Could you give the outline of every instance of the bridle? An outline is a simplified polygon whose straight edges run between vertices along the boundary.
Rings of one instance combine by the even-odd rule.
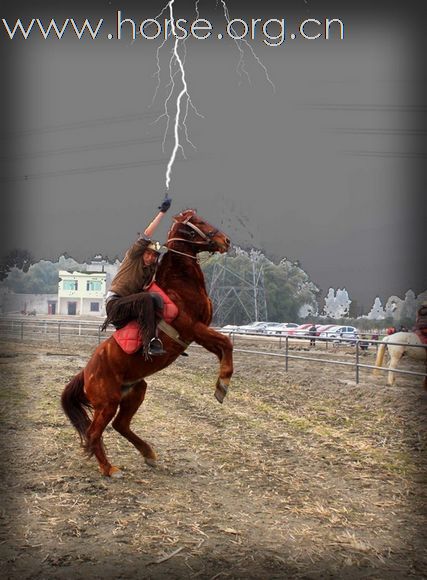
[[[191,215],[181,222],[175,219],[173,221],[174,224],[179,223],[184,226],[188,226],[196,234],[202,238],[201,240],[196,240],[184,238],[176,237],[171,238],[166,241],[165,246],[167,246],[169,251],[189,257],[198,260],[197,256],[195,256],[168,247],[169,244],[174,241],[178,241],[193,245],[199,245],[206,244],[212,247],[217,245],[212,239],[218,234],[220,230],[216,229],[211,230],[207,233],[204,232],[197,226],[190,221],[193,216]],[[181,227],[177,231],[181,231]]]

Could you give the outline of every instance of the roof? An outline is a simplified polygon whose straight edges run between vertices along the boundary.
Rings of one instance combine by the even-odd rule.
[[[58,274],[60,278],[69,277],[89,277],[93,278],[93,277],[97,278],[101,277],[102,278],[106,278],[106,273],[104,272],[88,272],[84,271],[84,272],[75,271],[71,272],[63,270],[59,270]]]

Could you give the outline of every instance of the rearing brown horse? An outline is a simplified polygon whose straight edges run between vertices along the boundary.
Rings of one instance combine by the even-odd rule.
[[[130,427],[132,418],[144,400],[147,384],[144,379],[170,365],[186,348],[162,332],[160,334],[167,354],[145,360],[141,352],[126,354],[111,336],[97,347],[85,368],[70,381],[63,391],[61,400],[64,411],[78,432],[85,450],[88,454],[96,456],[101,471],[104,475],[117,477],[121,475],[121,471],[107,460],[102,441],[103,431],[114,417],[112,426],[136,447],[148,465],[155,466],[156,454],[152,447],[133,432]],[[212,317],[212,307],[206,291],[204,277],[197,259],[197,253],[204,251],[225,253],[229,248],[230,240],[224,234],[200,218],[194,210],[188,209],[175,216],[166,243],[168,250],[161,261],[157,273],[157,283],[173,301],[179,309],[179,313],[173,324],[183,343],[195,342],[217,355],[220,362],[220,370],[216,385],[215,397],[222,404],[233,372],[232,345],[228,338],[209,327]],[[89,417],[88,410],[93,411]]]

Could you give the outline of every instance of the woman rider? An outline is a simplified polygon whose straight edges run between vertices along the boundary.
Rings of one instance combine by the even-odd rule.
[[[106,309],[107,317],[102,328],[105,330],[109,323],[118,328],[122,328],[129,322],[136,319],[139,323],[141,336],[143,340],[143,351],[145,355],[160,355],[165,354],[162,343],[156,335],[157,320],[163,307],[163,301],[160,294],[146,292],[154,278],[157,268],[161,245],[151,238],[171,204],[171,199],[167,196],[159,208],[159,212],[148,226],[144,232],[128,250],[106,296]]]

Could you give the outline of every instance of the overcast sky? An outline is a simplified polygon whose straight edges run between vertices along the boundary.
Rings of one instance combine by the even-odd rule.
[[[234,40],[216,37],[226,28],[221,3],[205,0],[198,3],[200,16],[210,20],[216,33],[208,40],[187,39],[185,67],[188,90],[200,116],[189,110],[187,132],[196,149],[183,141],[186,159],[179,152],[171,172],[170,193],[175,211],[195,206],[204,217],[225,229],[236,245],[260,247],[271,256],[295,258],[322,289],[345,287],[351,297],[368,307],[377,295],[402,294],[411,287],[417,294],[427,288],[423,237],[419,232],[426,219],[425,191],[426,135],[425,46],[419,2],[407,2],[401,10],[381,3],[369,8],[343,9],[326,2],[283,2],[280,7],[228,1],[230,18],[286,18],[287,38],[280,46],[267,47],[262,31],[243,48],[248,78],[238,67],[240,52]],[[138,231],[143,231],[164,196],[166,168],[174,142],[171,130],[162,149],[166,118],[153,122],[162,114],[167,91],[170,40],[160,51],[161,85],[154,102],[157,40],[106,39],[108,31],[113,31],[117,10],[137,23],[160,14],[162,2],[102,2],[90,3],[90,13],[70,2],[65,17],[105,19],[100,39],[81,41],[69,34],[61,40],[43,40],[35,33],[26,40],[8,40],[4,26],[0,32],[7,79],[4,109],[8,123],[3,132],[2,188],[8,201],[2,254],[17,246],[30,249],[37,258],[53,258],[66,251],[80,261],[98,253],[121,256]],[[306,40],[299,35],[297,23],[307,18],[323,19],[340,17],[344,24],[345,40]],[[10,22],[19,15],[26,24],[32,18],[64,20],[64,15],[56,9],[24,8],[15,3],[1,13]],[[194,4],[175,1],[176,16],[195,19]],[[168,221],[157,234],[161,240],[166,234]],[[279,24],[268,29],[271,36],[280,32]],[[262,65],[253,58],[250,47],[257,53]],[[173,122],[175,92],[170,102]],[[312,24],[306,32],[313,35],[316,27]]]

